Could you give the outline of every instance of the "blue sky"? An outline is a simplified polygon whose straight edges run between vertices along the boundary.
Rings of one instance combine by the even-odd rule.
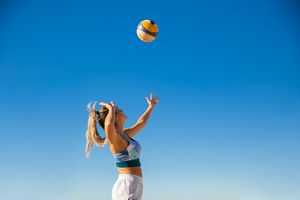
[[[0,122],[0,148],[1,154],[0,177],[1,199],[14,200],[89,200],[110,199],[112,186],[117,177],[115,166],[109,148],[95,148],[87,161],[84,156],[85,134],[87,118],[86,104],[91,101],[113,101],[129,116],[125,126],[131,126],[147,108],[146,96],[153,92],[161,98],[148,124],[135,139],[141,143],[143,150],[141,159],[144,177],[144,200],[189,199],[222,200],[298,200],[300,196],[300,69],[299,4],[288,1],[253,0],[249,1],[142,1],[61,1],[14,0],[1,3],[0,18]],[[138,23],[144,19],[152,19],[159,25],[158,39],[151,43],[142,43],[135,34]]]

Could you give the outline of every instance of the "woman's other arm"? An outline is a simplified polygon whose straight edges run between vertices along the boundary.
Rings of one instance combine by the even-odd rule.
[[[133,137],[138,133],[139,133],[141,129],[143,129],[146,125],[152,113],[152,112],[159,101],[159,97],[155,97],[154,94],[150,94],[150,98],[146,97],[147,103],[149,104],[148,107],[145,112],[141,115],[137,121],[132,127],[124,129],[124,133],[128,135],[129,137]]]
[[[115,138],[116,134],[115,125],[115,106],[113,102],[110,103],[112,104],[109,104],[102,102],[99,104],[103,107],[107,108],[109,111],[109,112],[106,117],[104,124],[105,131],[107,140],[111,143]]]

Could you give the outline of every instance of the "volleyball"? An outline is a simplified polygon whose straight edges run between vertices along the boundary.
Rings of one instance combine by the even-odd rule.
[[[138,25],[137,30],[137,34],[140,40],[144,41],[145,42],[152,42],[156,38],[158,31],[158,27],[154,21],[150,20],[142,20]]]

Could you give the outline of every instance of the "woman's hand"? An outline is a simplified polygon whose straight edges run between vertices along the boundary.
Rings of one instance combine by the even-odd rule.
[[[106,108],[110,111],[115,111],[116,107],[116,106],[112,100],[110,104],[108,104],[104,102],[100,102],[99,104],[104,108]]]
[[[146,97],[145,97],[149,105],[149,106],[153,107],[157,106],[156,105],[159,101],[159,97],[154,95],[152,92],[150,95],[150,98]]]

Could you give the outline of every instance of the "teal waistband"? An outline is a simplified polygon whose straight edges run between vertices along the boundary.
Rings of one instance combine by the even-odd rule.
[[[120,162],[116,162],[116,166],[120,168],[129,167],[136,167],[141,166],[140,160],[138,159],[133,160]]]

